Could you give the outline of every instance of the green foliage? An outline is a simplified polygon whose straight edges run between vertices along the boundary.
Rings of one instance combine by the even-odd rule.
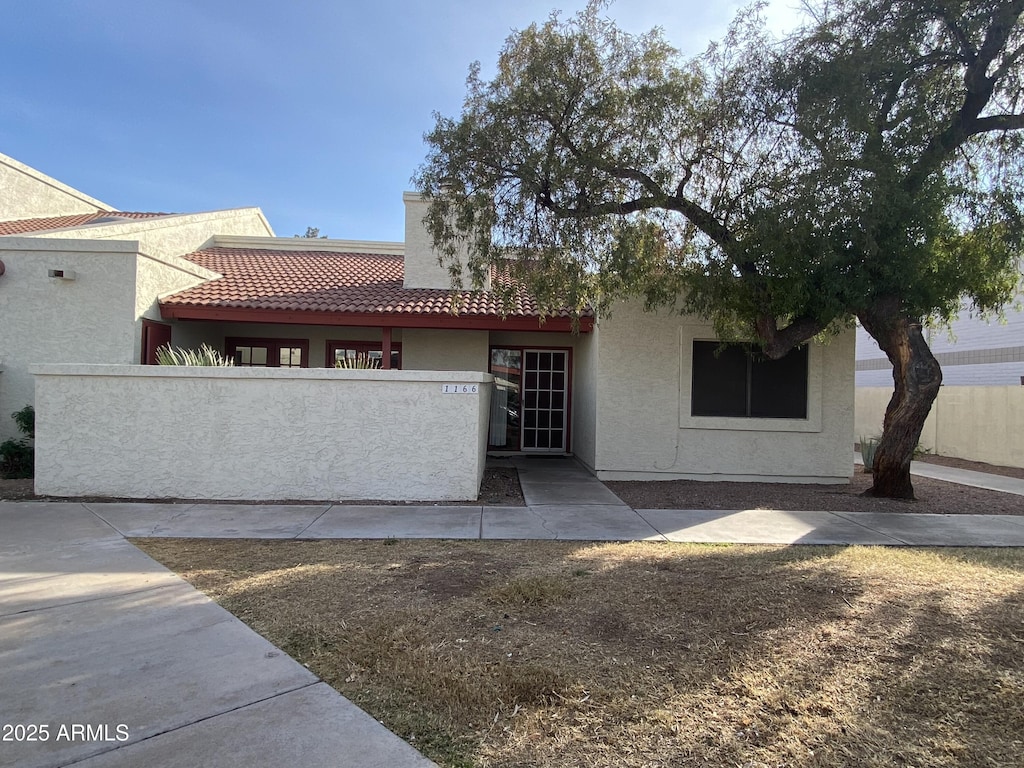
[[[863,460],[864,470],[865,473],[871,473],[874,463],[874,459],[880,440],[878,437],[866,438],[862,436],[859,440],[860,452]]]
[[[198,350],[177,348],[167,345],[160,347],[157,351],[157,361],[159,365],[190,366],[219,367],[230,367],[234,365],[234,361],[208,345],[203,343]]]
[[[11,414],[11,416],[20,432],[29,439],[33,439],[35,435],[35,414],[33,406],[27,405],[21,409]]]
[[[712,318],[724,338],[758,338],[772,357],[812,337],[850,324],[852,317],[884,305],[912,318],[952,316],[965,300],[980,312],[995,311],[1010,299],[1020,277],[1018,256],[1024,243],[1019,129],[1024,126],[1019,50],[1024,41],[1017,0],[960,0],[954,4],[916,0],[833,0],[805,5],[805,26],[781,40],[769,35],[758,5],[739,14],[725,38],[697,57],[686,58],[657,31],[631,36],[603,17],[600,1],[568,20],[557,16],[511,35],[500,54],[495,78],[485,82],[476,63],[470,71],[462,114],[456,119],[440,116],[426,139],[431,151],[413,181],[433,201],[426,222],[438,250],[455,271],[462,252],[477,287],[494,264],[526,285],[545,309],[597,307],[628,297]]]
[[[6,440],[0,444],[0,476],[7,478],[31,478],[34,474],[34,450],[29,440],[34,439],[35,427],[35,416],[33,406],[27,405],[22,409],[11,414],[19,430],[24,436],[23,438]]]
[[[327,235],[320,235],[320,230],[316,227],[308,227],[304,235],[294,235],[294,238],[323,239],[327,239]]]

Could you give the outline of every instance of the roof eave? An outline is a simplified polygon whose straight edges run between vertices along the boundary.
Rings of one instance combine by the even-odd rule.
[[[572,319],[565,317],[548,317],[542,323],[537,316],[510,316],[503,318],[491,315],[458,314],[372,313],[257,309],[241,307],[218,307],[172,304],[160,304],[160,311],[164,319],[341,326],[513,331],[558,332],[573,332],[587,333],[593,330],[593,317],[580,317],[578,329],[574,329]]]

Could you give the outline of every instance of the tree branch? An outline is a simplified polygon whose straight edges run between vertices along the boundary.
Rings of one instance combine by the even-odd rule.
[[[755,327],[758,337],[763,342],[765,354],[772,359],[779,359],[794,347],[821,332],[826,325],[811,317],[803,316],[795,319],[782,329],[778,328],[777,319],[773,315],[765,314],[757,318],[755,322]]]
[[[1024,129],[1024,114],[1003,114],[1001,115],[993,115],[975,119],[968,131],[968,135],[975,135],[988,132],[1001,131],[1011,131]]]
[[[989,68],[1006,44],[1024,10],[1024,0],[1013,0],[1000,8],[993,17],[985,33],[984,40],[977,54],[965,69],[964,80],[966,91],[960,108],[952,117],[945,129],[933,136],[906,178],[905,185],[911,191],[918,189],[944,160],[970,137],[988,130],[1001,130],[1000,120],[993,121],[979,116],[991,99],[995,89],[996,79],[988,75]]]
[[[939,17],[956,40],[960,48],[962,60],[965,64],[969,64],[977,56],[977,52],[968,36],[960,26],[955,19],[951,17],[946,8],[937,9]]]

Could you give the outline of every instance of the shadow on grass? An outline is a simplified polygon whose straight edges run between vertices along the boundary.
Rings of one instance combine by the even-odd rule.
[[[949,550],[503,542],[231,542],[147,540],[142,545],[433,759],[444,765],[674,766],[701,765],[884,766],[1019,765],[1024,726],[1024,554]]]

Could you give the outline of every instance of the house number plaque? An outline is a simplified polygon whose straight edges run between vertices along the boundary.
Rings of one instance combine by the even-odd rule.
[[[442,384],[442,393],[447,394],[477,394],[479,391],[479,384]]]

